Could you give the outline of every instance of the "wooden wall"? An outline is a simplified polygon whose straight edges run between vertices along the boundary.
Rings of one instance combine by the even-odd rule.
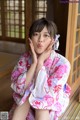
[[[66,3],[67,4],[60,3],[60,0],[48,0],[48,5],[47,18],[54,21],[56,24],[58,28],[58,32],[61,36],[60,37],[60,48],[59,46],[60,51],[59,52],[63,55],[65,56],[66,47],[66,43],[67,29],[68,15],[68,4]]]

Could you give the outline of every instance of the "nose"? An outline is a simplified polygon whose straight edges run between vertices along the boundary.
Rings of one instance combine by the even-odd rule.
[[[41,34],[40,34],[38,38],[38,41],[41,42],[43,41],[43,38]]]

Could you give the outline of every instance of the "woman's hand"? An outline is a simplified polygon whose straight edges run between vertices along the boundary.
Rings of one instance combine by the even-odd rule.
[[[37,64],[37,56],[35,52],[33,44],[31,39],[29,37],[30,46],[33,58],[33,63]]]
[[[54,41],[51,41],[51,42],[45,51],[38,57],[38,61],[36,69],[36,73],[35,78],[37,77],[39,71],[42,67],[45,60],[50,56],[53,44],[54,44]]]
[[[54,44],[54,43],[53,39],[45,51],[40,55],[38,59],[38,63],[42,63],[43,64],[46,59],[50,56],[53,44]]]

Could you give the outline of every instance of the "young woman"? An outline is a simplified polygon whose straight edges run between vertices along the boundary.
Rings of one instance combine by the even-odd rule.
[[[30,28],[29,33],[29,41],[31,50],[30,51],[23,54],[20,58],[12,73],[11,79],[12,81],[11,87],[13,90],[13,97],[15,101],[16,104],[13,107],[10,113],[10,119],[13,120],[58,120],[59,116],[65,111],[69,103],[70,88],[67,82],[70,71],[70,64],[68,60],[65,57],[54,51],[58,49],[59,43],[58,39],[59,35],[57,35],[57,28],[55,24],[51,21],[48,20],[44,18],[42,18],[40,19],[35,21]],[[12,114],[14,110],[14,114],[12,116]]]

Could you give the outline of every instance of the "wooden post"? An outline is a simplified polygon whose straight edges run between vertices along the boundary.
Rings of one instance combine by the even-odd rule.
[[[79,87],[79,103],[80,101],[80,85]]]
[[[32,0],[26,0],[26,2],[25,6],[26,10],[25,9],[26,13],[25,11],[26,15],[25,14],[26,27],[26,31],[25,29],[26,33],[26,37],[25,35],[26,39],[26,50],[28,50],[29,49],[28,36],[29,29],[32,23]]]

